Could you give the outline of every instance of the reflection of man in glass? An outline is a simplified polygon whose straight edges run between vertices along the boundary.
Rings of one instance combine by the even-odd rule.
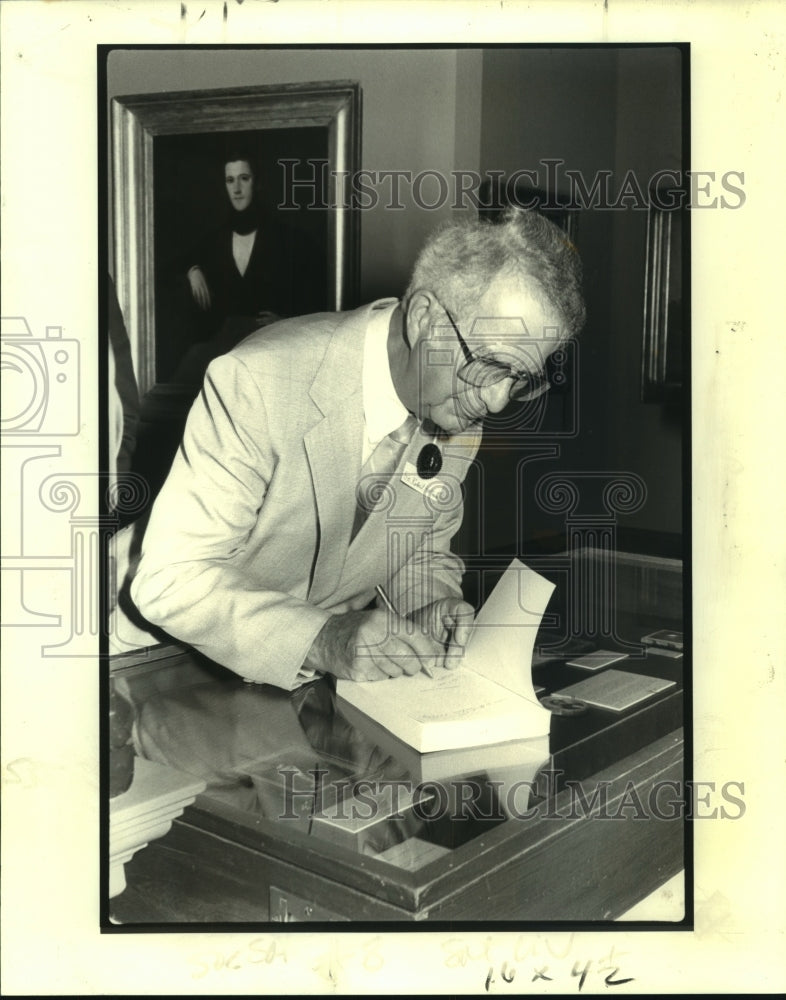
[[[283,224],[278,216],[261,208],[258,186],[258,172],[249,151],[238,149],[229,151],[224,162],[224,181],[229,209],[225,223],[209,234],[193,252],[187,276],[191,297],[210,329],[209,342],[198,345],[189,352],[174,377],[175,382],[199,382],[209,361],[229,350],[246,335],[280,318],[311,312],[324,307],[324,281],[319,280],[315,252],[304,235]]]
[[[320,672],[356,680],[376,680],[457,662],[449,655],[467,642],[474,610],[461,597],[462,563],[450,547],[463,515],[462,483],[478,449],[483,418],[518,400],[525,405],[544,391],[543,369],[548,356],[581,328],[584,318],[579,255],[557,227],[538,213],[511,210],[500,223],[453,224],[433,234],[420,254],[403,300],[382,300],[349,313],[325,313],[282,321],[259,331],[210,366],[168,478],[154,506],[132,595],[144,617],[246,678],[292,689]],[[373,604],[377,585],[383,585],[402,621]]]

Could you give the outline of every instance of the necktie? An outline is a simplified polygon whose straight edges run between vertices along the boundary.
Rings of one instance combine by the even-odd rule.
[[[357,504],[352,534],[352,540],[356,536],[371,511],[383,497],[385,484],[397,467],[418,426],[418,420],[410,414],[402,425],[381,440],[362,467],[356,493]]]

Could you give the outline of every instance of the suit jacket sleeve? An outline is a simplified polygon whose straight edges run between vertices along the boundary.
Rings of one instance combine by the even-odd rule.
[[[263,399],[241,360],[231,355],[219,358],[210,365],[202,390],[189,415],[182,442],[165,485],[155,503],[144,541],[141,561],[130,592],[143,616],[175,637],[245,677],[289,689],[299,683],[298,672],[307,653],[330,613],[284,592],[259,589],[250,584],[241,564],[244,545],[254,526],[275,466]],[[252,422],[232,419],[237,414],[254,414]]]

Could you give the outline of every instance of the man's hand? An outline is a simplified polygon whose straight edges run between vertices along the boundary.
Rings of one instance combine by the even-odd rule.
[[[190,269],[187,275],[193,298],[199,308],[204,311],[209,310],[211,303],[210,291],[205,276],[199,267],[195,266]]]
[[[409,616],[417,624],[420,631],[425,631],[441,644],[442,652],[437,665],[452,669],[460,665],[464,650],[471,636],[474,622],[474,610],[470,604],[458,598],[444,598],[423,607]]]
[[[445,657],[443,641],[433,636],[417,623],[398,617],[383,609],[365,611],[355,611],[333,616],[319,633],[308,654],[304,665],[332,674],[339,678],[361,681],[381,680],[391,677],[417,674],[424,666],[430,669],[442,663]]]

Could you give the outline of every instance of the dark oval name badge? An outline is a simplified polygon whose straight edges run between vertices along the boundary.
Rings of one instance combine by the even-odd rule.
[[[431,479],[439,473],[442,467],[442,456],[438,447],[434,443],[429,443],[422,448],[417,459],[417,472],[420,478],[425,479]]]

